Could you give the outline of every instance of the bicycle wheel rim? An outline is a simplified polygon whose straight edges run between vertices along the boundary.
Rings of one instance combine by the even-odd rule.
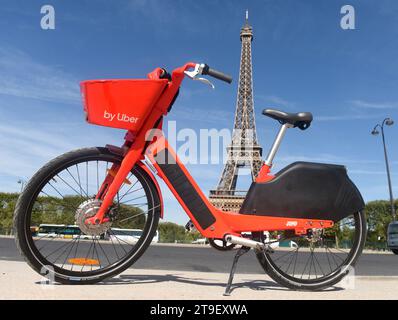
[[[344,258],[340,257],[340,261],[336,256],[332,256],[329,252],[329,260],[327,260],[327,253],[323,261],[328,261],[329,267],[332,263],[332,268],[329,268],[330,272],[326,273],[326,272],[319,269],[320,262],[319,258],[313,258],[312,262],[307,259],[300,272],[292,273],[292,268],[289,270],[289,263],[291,267],[294,262],[287,262],[284,267],[277,263],[275,258],[274,253],[265,252],[264,255],[267,265],[267,269],[283,278],[288,281],[295,284],[307,286],[320,286],[324,284],[327,284],[336,279],[342,277],[350,272],[355,264],[356,260],[360,255],[364,239],[364,223],[362,214],[359,212],[352,215],[354,219],[355,233],[350,250],[344,252]],[[311,268],[313,272],[312,277],[311,277]],[[323,275],[319,274],[320,270]],[[291,253],[295,252],[295,248]],[[318,274],[315,275],[316,271]]]
[[[59,277],[77,281],[94,279],[105,276],[112,273],[115,269],[119,269],[129,264],[137,253],[141,251],[142,247],[147,243],[148,239],[152,234],[149,232],[153,229],[155,221],[154,216],[156,209],[157,211],[155,197],[143,170],[137,167],[133,168],[130,172],[137,177],[137,180],[141,183],[147,197],[148,205],[151,209],[147,211],[147,218],[143,230],[143,234],[131,250],[120,259],[109,264],[105,267],[100,266],[97,270],[83,271],[78,272],[60,267],[55,263],[48,261],[38,249],[31,234],[30,230],[32,215],[32,210],[36,200],[44,187],[53,177],[68,168],[78,163],[82,163],[88,161],[106,161],[110,163],[120,163],[120,159],[110,154],[99,154],[95,155],[86,155],[70,160],[55,168],[50,172],[47,175],[32,194],[29,203],[25,217],[24,225],[25,237],[30,250],[36,259],[45,269]]]

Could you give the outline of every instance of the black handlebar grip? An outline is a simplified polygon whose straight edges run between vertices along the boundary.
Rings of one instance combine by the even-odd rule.
[[[224,81],[228,83],[231,83],[233,79],[232,78],[232,77],[221,72],[210,68],[208,65],[205,65],[202,71],[203,76],[204,75],[208,75],[218,79]]]

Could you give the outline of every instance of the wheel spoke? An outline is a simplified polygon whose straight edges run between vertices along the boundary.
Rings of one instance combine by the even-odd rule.
[[[97,183],[97,193],[99,189],[99,174],[98,163],[98,159],[96,162],[96,170],[97,168],[96,173],[97,181],[96,179]]]
[[[94,197],[108,175],[110,168],[120,166],[120,162],[109,161],[109,154],[104,159],[99,155],[97,160],[91,153],[87,158],[81,157],[81,161],[77,163],[73,159],[65,161],[66,165],[55,162],[51,170],[54,175],[49,175],[46,181],[36,181],[40,188],[29,204],[30,211],[29,218],[26,228],[38,227],[38,231],[28,233],[35,250],[35,255],[48,265],[57,268],[57,273],[67,279],[74,277],[78,278],[83,272],[85,276],[82,281],[86,280],[90,274],[102,275],[121,267],[120,261],[127,258],[131,259],[145,250],[150,243],[147,233],[152,233],[157,226],[157,220],[153,224],[153,219],[158,219],[156,210],[160,204],[153,195],[152,183],[141,169],[134,168],[126,178],[133,183],[124,182],[115,196],[111,219],[103,224],[98,225],[98,230],[96,225],[84,226],[79,224],[86,219],[87,215],[93,216],[92,210],[98,210],[92,204],[99,200]],[[132,232],[136,229],[140,230],[141,235],[135,237]],[[94,187],[98,190],[90,193]]]
[[[79,196],[81,196],[81,194],[67,182],[61,177],[58,175],[55,176],[57,177],[69,187]]]
[[[284,276],[293,278],[304,286],[309,283],[324,283],[339,275],[338,270],[344,265],[352,261],[352,255],[357,254],[358,238],[358,233],[363,231],[358,218],[359,213],[335,223],[334,229],[312,229],[308,233],[301,235],[292,234],[290,231],[278,231],[270,232],[267,241],[268,245],[274,244],[272,252],[264,252],[268,257],[267,263],[272,263],[271,271]],[[282,242],[287,242],[296,249],[291,250],[285,249]]]
[[[121,197],[120,200],[122,200],[128,193],[129,195],[129,193],[134,186],[138,183],[138,178],[137,181],[133,184],[131,186]]]
[[[126,221],[134,218],[141,215],[147,214],[151,211],[161,206],[160,205],[160,204],[150,209],[145,212],[140,213],[135,215],[131,217],[126,218],[122,220],[120,220],[120,222],[124,222]]]
[[[59,203],[62,207],[63,206],[67,207],[73,211],[76,211],[77,210],[77,206],[76,208],[71,206],[65,202],[65,198],[61,195],[63,202]],[[48,194],[42,190],[41,193],[45,194],[47,196],[53,200],[58,201],[61,199],[55,198],[53,197]]]
[[[101,244],[100,243],[100,242],[97,238],[98,245],[100,249],[105,257],[109,265],[111,264],[110,259],[109,261],[108,256],[105,252]]]
[[[117,251],[114,243],[112,237],[110,237],[110,240],[112,244],[112,246],[116,255],[117,259],[121,259],[120,258]]]
[[[291,264],[292,266],[292,263],[295,258],[296,256],[297,258],[297,253],[298,249],[294,250],[294,251],[289,262],[289,264],[286,270],[284,271],[287,273],[288,273],[288,269],[289,271]]]
[[[74,257],[76,258],[77,256],[78,248],[80,241],[80,235],[77,237],[78,241],[77,239],[77,244],[75,250]],[[73,270],[74,262],[74,260],[72,260],[71,267],[71,271]]]
[[[310,258],[308,258],[302,273],[301,276],[301,280],[303,278],[304,274],[309,262]]]
[[[73,243],[72,245],[66,256],[62,265],[61,268],[63,268],[65,264],[66,263],[68,258],[70,255],[71,251],[72,251],[74,246],[76,243],[76,239],[73,239],[75,240],[71,242]]]
[[[88,250],[83,263],[82,262],[82,266],[80,272],[83,272],[83,270],[86,265],[86,261],[87,261],[91,251],[92,246],[92,242],[91,241],[90,246]]]
[[[129,202],[135,201],[136,200],[141,199],[146,197],[146,195],[142,195],[142,196],[134,198],[134,199],[129,200],[122,202],[119,203],[121,204],[125,204]]]
[[[86,198],[87,199],[89,198],[88,194],[84,192],[86,191],[83,190],[82,184],[81,186],[81,181],[80,177],[79,168],[77,164],[75,165],[78,178],[78,183],[80,190],[81,194],[85,193]]]
[[[66,169],[66,170],[68,173],[72,178],[77,185],[79,189],[79,191],[75,191],[83,198],[83,194],[81,186],[79,180],[78,182],[74,176],[73,176],[69,170],[69,168]],[[78,179],[80,180],[79,176]]]
[[[89,183],[88,174],[89,176],[88,171],[88,162],[86,162],[86,194],[89,195],[89,186],[88,188]],[[88,197],[89,199],[89,196]]]
[[[295,275],[296,267],[297,263],[298,253],[300,248],[298,247],[296,252],[294,265],[293,270],[293,278]]]
[[[112,229],[109,230],[109,231],[114,237],[118,242],[120,247],[122,248],[125,253],[127,253],[127,252],[124,248],[120,241],[120,240],[125,243],[129,245],[129,244],[121,239],[118,238],[116,234],[112,231]]]
[[[320,264],[318,259],[316,255],[314,255],[315,262],[317,263],[320,270],[323,276],[325,276],[325,273],[323,271],[321,264]]]

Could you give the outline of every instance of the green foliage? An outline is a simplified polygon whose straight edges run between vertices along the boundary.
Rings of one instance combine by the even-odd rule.
[[[19,195],[18,193],[0,193],[0,234],[10,234],[12,229],[13,219],[13,213],[15,209],[15,205]]]
[[[158,229],[159,231],[159,242],[168,243],[177,243],[175,242],[184,243],[190,243],[195,240],[202,237],[199,232],[187,232],[183,226],[179,225],[169,222],[161,222]]]
[[[78,196],[66,196],[62,199],[57,197],[39,196],[33,206],[32,213],[31,226],[38,226],[41,224],[62,224],[71,225],[75,224],[75,216],[76,210],[81,203],[86,200]],[[118,217],[117,224],[113,227],[133,229],[143,229],[145,222],[145,216],[140,208],[133,207],[122,204],[116,209],[118,213]],[[19,195],[15,193],[0,193],[0,233],[4,233],[8,234],[12,228],[13,213],[15,209],[15,205]],[[132,219],[126,219],[130,217]]]
[[[43,197],[39,197],[34,205],[32,213],[32,225],[41,223],[54,224],[75,224],[74,218],[76,209],[82,202],[82,198],[78,196],[67,196],[63,199],[52,197]],[[386,248],[386,237],[388,225],[392,220],[390,201],[380,200],[368,202],[365,209],[368,223],[367,246],[377,248]],[[170,222],[159,223],[159,228],[160,242],[191,242],[202,237],[198,232],[191,233],[187,233],[184,227]],[[4,233],[9,234],[12,228],[13,214],[19,193],[0,193],[0,234]],[[119,209],[119,221],[131,216],[138,215],[136,218],[127,220],[123,222],[119,222],[116,227],[134,229],[142,229],[145,222],[145,215],[139,215],[143,210],[125,205],[121,205]],[[350,242],[352,238],[352,229],[345,227],[341,228],[337,223],[334,228],[328,233],[336,237],[336,241],[342,245]],[[398,206],[398,200],[395,200],[395,207],[397,211]]]
[[[83,199],[79,196],[66,196],[62,199],[53,197],[38,197],[38,198],[34,205],[32,213],[32,225],[47,224],[68,224],[70,225],[75,223],[75,216],[76,210],[85,199]],[[142,209],[121,204],[120,207],[116,208],[117,214],[117,226],[113,227],[133,229],[143,229],[145,222],[145,215],[139,215],[142,213]]]
[[[385,243],[386,239],[388,225],[392,221],[391,206],[389,201],[381,200],[373,201],[367,203],[366,208],[368,227],[367,242],[370,244]],[[398,207],[398,199],[395,202],[395,211]]]

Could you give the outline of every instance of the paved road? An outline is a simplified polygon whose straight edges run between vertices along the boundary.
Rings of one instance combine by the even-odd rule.
[[[234,252],[220,252],[210,248],[172,245],[152,245],[138,262],[133,267],[138,269],[161,270],[169,270],[201,272],[209,272],[228,273],[233,259]],[[357,275],[366,276],[398,276],[398,256],[391,254],[376,254],[364,253],[360,259],[355,271]],[[8,238],[0,237],[0,260],[15,261],[21,261],[23,260],[17,251],[13,238]],[[259,273],[264,273],[253,253],[249,252],[248,254],[242,257],[238,267],[238,273],[248,274]]]
[[[154,300],[153,305],[162,304],[162,300],[172,299],[177,300],[189,299],[194,300],[232,299],[240,300],[239,304],[245,304],[244,300],[269,300],[278,299],[282,300],[303,299],[315,300],[320,299],[340,300],[347,299],[351,300],[370,299],[397,299],[398,277],[357,277],[346,280],[333,287],[319,292],[293,291],[280,286],[265,275],[237,273],[234,281],[232,295],[228,297],[222,296],[228,276],[224,273],[169,270],[129,269],[119,276],[95,285],[85,286],[49,284],[23,262],[6,261],[2,260],[0,264],[0,299],[92,299],[96,300],[129,299],[137,300],[142,299]]]
[[[162,300],[172,299],[177,300],[189,299],[194,300],[233,299],[240,300],[239,304],[245,304],[244,300],[271,300],[278,299],[282,300],[305,299],[313,300],[320,299],[340,300],[347,299],[351,300],[370,299],[397,299],[398,277],[356,277],[340,283],[334,287],[318,292],[293,291],[282,287],[265,275],[238,273],[234,280],[232,295],[228,297],[222,296],[228,276],[224,273],[169,270],[129,269],[119,276],[95,285],[85,286],[49,284],[23,262],[6,261],[2,260],[0,264],[0,300],[7,299],[91,299],[95,300],[130,299],[138,300],[143,299],[154,300],[152,305],[162,304]]]

